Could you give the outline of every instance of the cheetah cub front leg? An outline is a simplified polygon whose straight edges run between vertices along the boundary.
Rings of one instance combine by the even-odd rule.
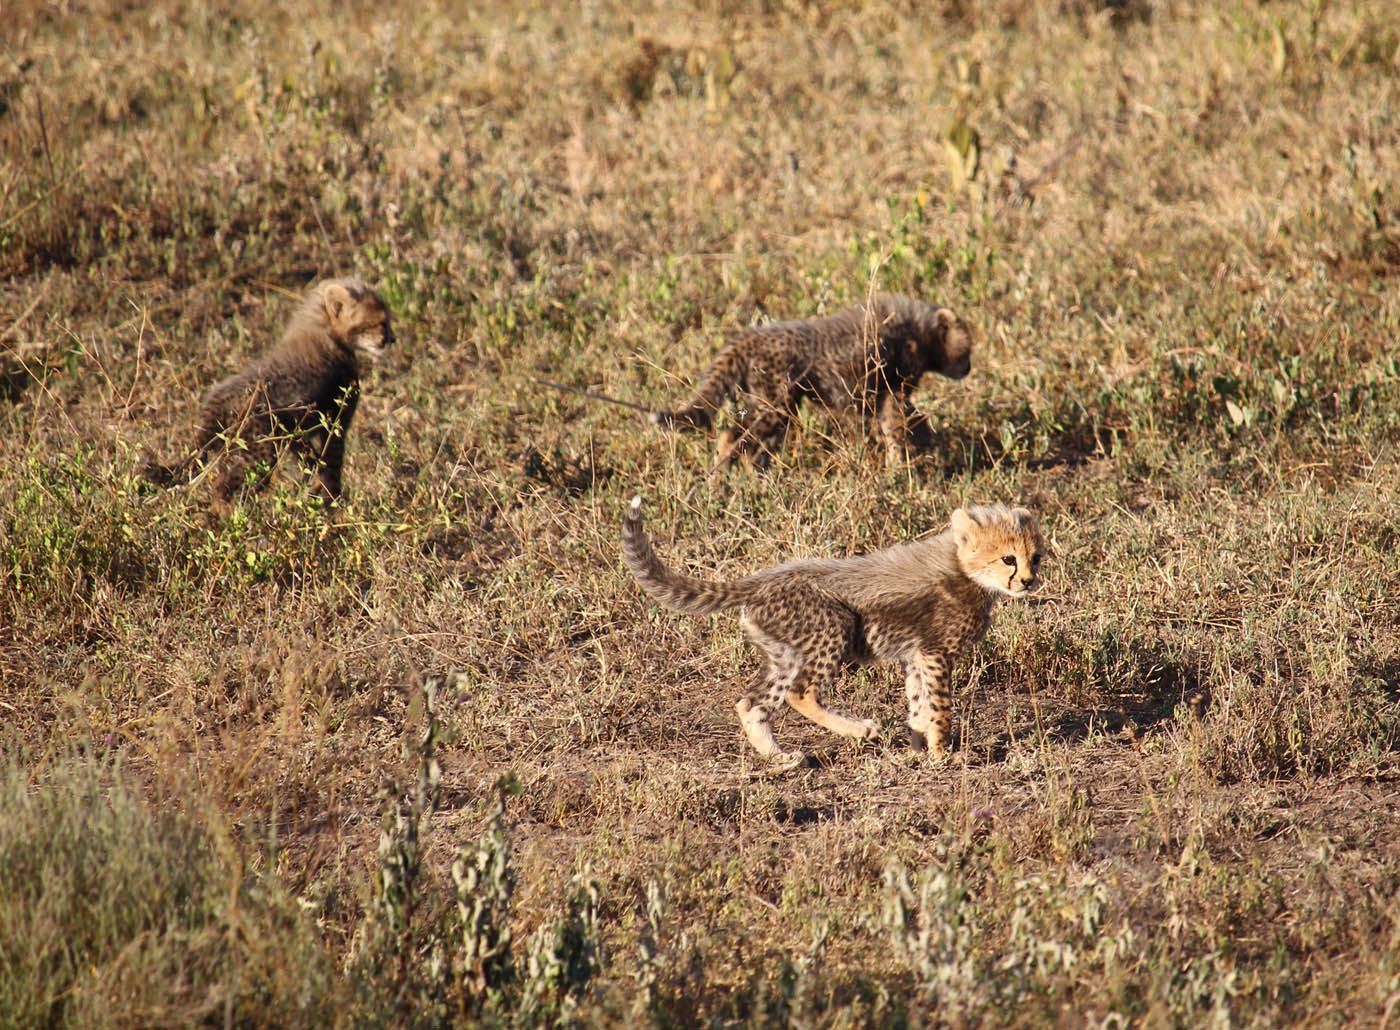
[[[949,663],[941,653],[919,653],[906,663],[906,692],[909,705],[908,723],[911,745],[916,751],[930,750],[935,757],[945,757],[948,753],[951,724],[951,696],[948,685]]]

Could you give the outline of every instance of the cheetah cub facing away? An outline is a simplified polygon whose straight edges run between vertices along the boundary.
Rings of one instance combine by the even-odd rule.
[[[674,412],[652,412],[653,423],[680,428],[706,429],[727,397],[737,390],[747,394],[747,409],[734,427],[720,434],[716,470],[726,469],[737,458],[751,459],[760,470],[768,466],[802,400],[812,398],[834,412],[856,411],[875,421],[885,442],[887,465],[897,464],[910,441],[911,429],[927,424],[908,398],[925,373],[933,372],[961,380],[970,371],[972,336],[966,324],[950,309],[897,295],[878,295],[869,303],[856,305],[829,317],[778,323],[730,333],[727,343],[710,366],[689,405]]]
[[[143,469],[148,478],[164,486],[187,479],[222,450],[224,456],[213,488],[218,504],[227,504],[243,486],[249,470],[261,462],[267,467],[251,488],[256,491],[267,485],[279,456],[289,447],[315,475],[317,492],[327,503],[341,497],[345,436],[359,400],[360,355],[379,358],[395,341],[386,304],[370,286],[357,279],[336,279],[317,284],[294,311],[277,347],[240,371],[220,381],[205,394],[197,417],[193,455],[174,467],[147,462]]]
[[[822,695],[841,666],[898,661],[905,671],[911,745],[941,755],[947,751],[951,721],[950,675],[956,658],[986,633],[995,601],[1002,596],[1023,597],[1037,585],[1044,543],[1033,515],[1025,509],[996,505],[956,509],[944,533],[859,557],[839,559],[800,559],[726,583],[695,580],[667,568],[656,556],[640,522],[641,497],[632,499],[623,523],[623,553],[634,578],[662,605],[677,611],[706,615],[741,606],[740,626],[768,663],[762,686],[735,703],[746,737],[759,754],[790,769],[806,760],[800,752],[782,750],[775,741],[769,719],[783,700],[809,719],[837,734],[871,740],[878,732],[875,722],[848,718],[823,707]]]

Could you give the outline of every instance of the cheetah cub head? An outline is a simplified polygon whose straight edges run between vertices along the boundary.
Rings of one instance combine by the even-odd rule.
[[[974,341],[971,329],[956,313],[946,308],[939,308],[935,315],[936,330],[935,335],[940,347],[934,365],[937,371],[952,379],[961,379],[968,375],[971,368],[971,356]]]
[[[1026,508],[991,505],[960,508],[952,513],[951,524],[959,564],[966,575],[992,594],[1023,597],[1039,584],[1038,574],[1045,546],[1034,516]]]
[[[386,304],[371,287],[358,279],[329,280],[321,285],[320,290],[326,324],[333,339],[354,352],[362,353],[372,358],[380,358],[395,341]]]

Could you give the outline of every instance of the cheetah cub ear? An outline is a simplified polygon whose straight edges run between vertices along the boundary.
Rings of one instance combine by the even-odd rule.
[[[326,286],[323,295],[324,306],[328,316],[333,324],[340,319],[343,312],[353,301],[351,295],[344,285],[334,281]]]
[[[1019,533],[1028,531],[1034,534],[1037,548],[1042,546],[1041,539],[1034,514],[1025,507],[1016,506],[1009,509],[1012,530]]]
[[[958,507],[952,514],[950,520],[954,535],[954,542],[960,548],[966,543],[969,536],[973,531],[976,525],[966,510]]]

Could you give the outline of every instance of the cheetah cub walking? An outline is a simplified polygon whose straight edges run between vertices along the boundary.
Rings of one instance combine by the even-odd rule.
[[[900,661],[905,671],[911,744],[917,749],[946,753],[951,723],[950,673],[955,659],[984,635],[999,596],[1023,597],[1036,586],[1044,543],[1033,515],[1025,509],[999,505],[958,508],[942,534],[850,559],[799,559],[726,583],[695,580],[667,568],[655,554],[640,522],[641,496],[633,497],[623,522],[623,555],[636,580],[662,605],[677,611],[706,615],[741,606],[740,625],[768,662],[763,685],[735,704],[746,738],[761,755],[791,769],[806,759],[799,751],[783,751],[775,741],[769,719],[783,699],[808,719],[840,735],[872,740],[879,731],[874,721],[848,718],[823,707],[822,695],[841,666]]]
[[[678,428],[707,429],[726,398],[737,391],[745,394],[746,409],[735,426],[720,434],[715,468],[723,471],[737,458],[751,459],[759,469],[767,468],[802,400],[812,398],[834,412],[856,411],[877,424],[885,444],[887,465],[897,464],[910,441],[911,430],[926,422],[908,398],[926,372],[935,372],[955,380],[965,377],[971,368],[972,335],[964,321],[948,308],[897,295],[880,295],[825,318],[783,322],[729,333],[728,342],[709,367],[691,402],[675,412],[652,412],[653,423]]]

